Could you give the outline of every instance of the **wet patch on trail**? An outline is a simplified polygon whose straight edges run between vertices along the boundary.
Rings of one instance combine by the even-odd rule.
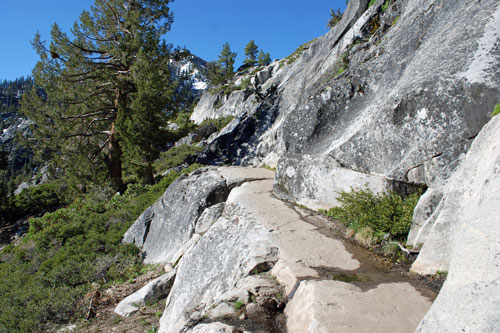
[[[291,203],[286,204],[296,212],[301,220],[315,227],[318,232],[327,237],[341,241],[348,252],[352,254],[353,258],[359,261],[360,267],[354,270],[344,270],[333,267],[311,267],[318,272],[320,278],[315,278],[311,277],[306,279],[331,279],[349,283],[354,285],[365,291],[375,288],[379,285],[385,283],[397,283],[408,282],[425,297],[433,301],[436,297],[446,277],[444,276],[423,276],[410,272],[410,268],[414,258],[410,258],[402,262],[394,262],[390,258],[382,256],[380,251],[375,248],[371,250],[361,246],[351,239],[345,238],[346,228],[342,223],[325,217],[320,214],[305,207],[295,205]]]

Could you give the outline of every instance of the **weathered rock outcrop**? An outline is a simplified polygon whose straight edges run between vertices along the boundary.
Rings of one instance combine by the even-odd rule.
[[[278,89],[274,101],[266,106],[254,92],[236,107],[233,103],[231,113],[241,115],[235,124],[212,142],[206,152],[234,143],[230,150],[236,151],[223,158],[207,154],[204,162],[250,165],[265,164],[278,167],[277,181],[282,186],[275,191],[282,197],[298,202],[324,206],[336,204],[334,191],[349,190],[352,184],[337,181],[339,177],[303,177],[312,169],[323,175],[335,175],[341,167],[342,178],[351,171],[350,178],[374,184],[373,190],[380,190],[396,181],[425,184],[430,187],[440,187],[444,184],[458,164],[459,159],[468,149],[473,139],[488,120],[489,115],[500,98],[500,50],[498,46],[498,2],[491,0],[478,2],[472,5],[467,1],[442,2],[434,0],[406,1],[389,1],[388,10],[381,10],[384,0],[380,0],[366,10],[367,1],[351,1],[341,22],[327,34],[304,46],[294,55],[273,65],[271,76],[259,90],[266,91],[273,85]],[[275,121],[262,127],[257,123],[256,129],[236,130],[257,111],[272,113]],[[201,102],[193,114],[193,119],[203,116],[218,117],[217,109]],[[284,172],[291,164],[294,168],[296,177]]]
[[[226,318],[238,318],[243,314],[242,326],[247,322],[264,331],[277,328],[271,317],[283,311],[287,299],[291,305],[285,312],[284,323],[290,332],[316,332],[316,327],[330,327],[332,318],[347,320],[335,307],[328,306],[329,312],[317,304],[336,302],[349,307],[357,306],[359,331],[372,325],[374,313],[370,307],[377,297],[387,298],[387,308],[399,308],[377,319],[378,328],[394,327],[406,331],[413,331],[432,302],[411,286],[401,282],[387,283],[372,291],[379,282],[371,279],[365,292],[347,283],[329,281],[321,282],[325,272],[356,272],[362,264],[346,248],[343,242],[319,231],[318,225],[329,223],[321,217],[307,214],[274,197],[272,193],[274,173],[264,169],[221,167],[203,169],[188,176],[171,185],[165,196],[151,208],[155,213],[152,223],[162,224],[155,239],[164,239],[162,246],[169,249],[162,252],[167,255],[157,256],[158,251],[147,251],[147,243],[152,229],[147,233],[143,248],[146,262],[171,262],[176,259],[176,277],[167,299],[165,311],[160,321],[160,332],[181,332],[191,329],[205,331],[217,327],[232,328],[215,322],[225,323]],[[167,211],[165,199],[170,190],[182,196],[193,188],[207,196],[212,192],[214,181],[231,190],[224,202],[207,207],[194,225],[187,228],[178,224],[190,224],[191,218],[183,205],[176,206],[187,218],[179,218],[174,206]],[[183,246],[169,240],[170,224],[180,228],[187,234]],[[147,287],[123,301],[123,306],[118,309],[122,312],[136,309],[129,306],[144,294]],[[366,300],[366,307],[351,299],[362,297]],[[407,315],[407,302],[412,302],[412,316]],[[324,291],[310,294],[309,289],[313,286]],[[131,230],[144,232],[146,228],[134,226]],[[180,251],[184,251],[183,256],[168,254]],[[145,219],[142,215],[137,223],[141,225]],[[337,323],[334,327],[344,328],[343,324]],[[197,199],[203,202],[207,199],[201,196]],[[209,225],[206,220],[217,219]],[[313,303],[310,307],[303,297]],[[214,321],[212,325],[206,325],[207,321]],[[297,318],[302,318],[298,324]]]
[[[269,171],[262,169],[251,169],[243,175],[238,173],[233,174],[231,167],[221,169],[204,169],[196,171],[189,176],[183,175],[170,186],[159,200],[151,207],[146,210],[129,229],[124,236],[124,242],[132,243],[142,248],[145,263],[169,263],[175,266],[186,250],[193,246],[200,237],[200,233],[196,233],[196,228],[201,233],[206,227],[206,217],[202,215],[206,209],[225,201],[229,193],[230,189],[245,181],[269,177]],[[202,217],[200,223],[197,222],[201,215]]]
[[[289,332],[414,332],[416,326],[430,306],[431,302],[424,299],[409,283],[401,283],[381,284],[374,288],[367,291],[363,291],[354,285],[338,281],[325,280],[321,281],[303,281],[297,291],[296,295],[289,303],[285,312],[289,314],[287,325]]]
[[[119,315],[126,317],[138,311],[140,306],[146,306],[166,297],[169,293],[176,275],[176,271],[175,269],[151,281],[141,288],[121,301],[114,310]]]
[[[422,250],[412,269],[422,274],[449,271],[448,278],[439,296],[419,326],[420,331],[494,331],[499,325],[499,243],[497,239],[500,212],[494,201],[499,197],[499,148],[500,118],[490,120],[490,113],[500,100],[500,4],[494,0],[475,1],[403,0],[377,1],[368,9],[366,0],[351,0],[341,22],[324,36],[304,45],[288,58],[275,62],[253,77],[240,76],[233,85],[253,78],[254,86],[228,94],[204,95],[191,118],[198,123],[207,118],[229,115],[237,116],[222,132],[210,138],[198,161],[209,164],[266,165],[278,167],[272,181],[272,172],[250,168],[207,168],[180,179],[171,186],[157,203],[141,216],[126,236],[126,240],[142,247],[145,261],[167,263],[176,267],[177,273],[161,322],[161,332],[234,330],[223,317],[246,314],[249,320],[283,311],[283,303],[288,301],[284,314],[289,332],[356,331],[414,331],[430,306],[430,302],[405,281],[373,282],[370,287],[323,279],[325,272],[356,272],[363,266],[339,240],[327,236],[316,227],[320,218],[301,215],[278,198],[316,208],[334,206],[339,191],[366,186],[377,192],[389,189],[406,190],[416,184],[425,184],[428,188],[417,206],[409,242]],[[247,304],[237,310],[236,301]],[[278,289],[285,299],[277,297]]]
[[[436,301],[422,322],[419,331],[424,332],[451,332],[462,331],[495,332],[500,326],[500,240],[500,210],[498,203],[500,192],[500,119],[497,115],[486,125],[475,140],[458,171],[453,175],[445,189],[440,209],[437,216],[431,223],[429,235],[412,269],[421,273],[434,272],[438,270],[448,271],[448,277]]]

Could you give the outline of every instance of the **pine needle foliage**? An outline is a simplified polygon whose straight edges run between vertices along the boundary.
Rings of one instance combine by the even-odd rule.
[[[46,94],[42,96],[33,90],[22,99],[22,112],[34,121],[33,130],[37,139],[35,148],[39,160],[54,161],[57,166],[82,183],[100,183],[110,178],[115,188],[122,186],[122,170],[125,162],[134,164],[148,179],[151,160],[157,151],[148,152],[152,142],[157,139],[163,118],[160,114],[168,105],[170,89],[168,78],[172,75],[168,63],[172,49],[159,39],[170,29],[174,18],[168,6],[169,0],[96,0],[90,12],[84,11],[69,34],[62,31],[56,23],[52,27],[50,44],[46,44],[38,33],[32,43],[40,58],[33,72],[36,85],[44,90]],[[136,121],[141,122],[136,126],[130,123]],[[144,124],[148,120],[152,120],[152,124]],[[143,136],[152,136],[144,141]],[[131,132],[138,133],[130,137]]]

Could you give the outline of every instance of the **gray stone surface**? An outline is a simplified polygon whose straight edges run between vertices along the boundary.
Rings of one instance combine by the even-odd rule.
[[[227,303],[223,302],[218,305],[207,313],[208,318],[213,319],[214,319],[235,314],[236,311],[235,311],[234,307]]]
[[[217,323],[201,324],[198,325],[192,329],[191,329],[186,332],[197,333],[232,333],[237,332],[236,328],[222,323],[216,322]]]
[[[238,116],[247,110],[241,106],[248,97],[250,91],[237,90],[228,97],[220,93],[213,95],[208,92],[205,92],[198,103],[190,118],[194,123],[199,124],[207,119],[215,119],[230,116]],[[221,104],[224,104],[220,107],[216,107]]]
[[[221,203],[214,205],[205,209],[196,223],[195,233],[201,234],[207,232],[210,227],[221,215],[223,211],[224,207],[224,203]]]
[[[324,174],[335,174],[339,167],[394,181],[419,183],[436,188],[443,186],[454,170],[500,98],[500,49],[498,41],[498,2],[494,0],[479,1],[473,7],[467,0],[444,2],[437,0],[391,1],[388,10],[382,11],[380,7],[385,1],[380,0],[365,11],[366,1],[350,1],[343,19],[335,28],[303,47],[301,55],[291,64],[285,59],[273,65],[271,76],[261,87],[262,92],[276,85],[277,91],[272,102],[262,103],[255,92],[239,105],[240,116],[229,130],[212,139],[204,158],[204,163],[231,163],[239,165],[277,165],[280,158],[300,160],[304,175],[309,168],[323,169]],[[308,200],[314,205],[314,193],[318,193],[317,206],[325,205],[324,194],[332,190],[331,183],[312,177],[296,185],[293,178],[280,181],[290,189],[301,187],[313,194]],[[208,112],[217,118],[217,110],[202,102],[195,112]],[[304,200],[299,191],[281,194],[294,201]],[[271,122],[252,121],[249,117],[259,118],[272,113]],[[381,27],[375,32],[372,28],[373,21],[377,19]],[[341,75],[336,75],[341,67],[346,69]],[[278,166],[278,174],[285,174]],[[328,204],[336,204],[334,197]]]
[[[124,317],[126,317],[138,311],[139,307],[151,304],[167,296],[173,284],[177,272],[174,270],[153,280],[137,291],[123,299],[117,306],[114,311],[116,313]]]
[[[277,166],[274,191],[279,197],[315,208],[336,205],[336,192],[367,184],[374,192],[411,183],[426,184],[429,188],[417,208],[410,238],[411,244],[425,243],[412,269],[421,273],[449,270],[448,278],[439,297],[419,328],[425,332],[492,331],[498,326],[498,236],[498,212],[493,201],[498,195],[498,123],[496,118],[486,127],[496,139],[487,143],[480,131],[490,119],[489,115],[500,98],[500,3],[495,0],[469,1],[413,0],[391,1],[388,9],[382,12],[380,0],[363,13],[364,1],[350,0],[343,23],[323,36],[303,46],[294,63],[285,59],[271,65],[266,83],[251,90],[234,92],[229,96],[204,94],[193,116],[195,121],[232,114],[238,116],[224,130],[210,138],[199,161],[210,164],[263,165]],[[323,239],[313,227],[304,225],[283,208],[284,204],[270,195],[271,180],[245,184],[232,190],[222,216],[189,250],[184,246],[196,230],[195,224],[203,210],[214,204],[191,207],[180,205],[183,212],[194,214],[178,225],[163,217],[163,230],[155,229],[154,236],[173,234],[175,241],[153,240],[168,246],[168,253],[158,256],[167,261],[181,250],[178,277],[168,299],[160,330],[164,332],[177,332],[202,319],[210,308],[224,302],[223,295],[235,294],[251,270],[264,264],[283,286],[288,296],[293,296],[306,276],[317,277],[314,266],[357,268],[357,262],[336,241]],[[188,187],[179,186],[174,191],[182,194]],[[352,291],[356,295],[362,299],[369,293]],[[170,206],[178,205],[172,198]],[[205,173],[196,176],[204,180]],[[381,24],[374,30],[374,22]]]
[[[223,302],[235,301],[235,296],[241,301],[240,295],[246,296],[244,290],[263,297],[255,300],[262,300],[262,304],[267,306],[278,292],[275,280],[284,286],[284,295],[292,294],[301,279],[320,276],[314,267],[326,267],[350,270],[358,268],[359,264],[345,248],[341,242],[318,233],[315,227],[303,221],[298,213],[272,195],[272,177],[265,180],[246,182],[232,190],[225,204],[224,214],[217,221],[203,236],[190,251],[186,252],[179,264],[176,281],[168,298],[165,311],[160,321],[160,332],[177,332],[198,321]],[[263,172],[258,169],[232,168],[221,168],[220,173],[237,180],[246,169],[251,173]],[[253,276],[262,273],[275,275],[276,280]],[[266,170],[270,176],[273,173]],[[273,304],[277,305],[276,299]]]
[[[419,328],[419,332],[497,332],[500,325],[500,243],[498,235],[500,234],[500,207],[497,202],[500,195],[500,117],[496,116],[486,125],[474,141],[471,148],[457,172],[453,175],[445,189],[443,206],[423,247],[419,256],[413,265],[412,270],[422,273],[434,273],[438,270],[448,271],[448,277],[431,309],[426,315]]]
[[[127,231],[124,235],[123,242],[128,243],[132,243],[139,247],[143,247],[145,239],[148,235],[151,222],[154,216],[154,212],[152,207],[148,207],[138,218],[134,223]]]
[[[146,210],[126,232],[123,241],[129,243],[134,243],[141,248],[145,263],[168,263],[172,265],[176,265],[185,252],[195,245],[200,238],[200,233],[206,232],[221,213],[223,208],[223,204],[229,193],[230,189],[246,181],[258,179],[269,179],[273,178],[273,172],[265,169],[250,168],[244,170],[232,167],[223,167],[219,168],[206,168],[194,172],[189,176],[182,176],[171,185],[154,205]]]
[[[338,204],[336,199],[341,191],[346,191],[363,189],[367,187],[376,192],[380,192],[390,188],[390,181],[384,177],[359,172],[336,166],[330,166],[323,164],[316,164],[309,161],[289,158],[283,158],[279,161],[275,179],[274,192],[279,198],[283,199],[301,204],[313,209],[327,209]]]
[[[319,281],[310,280],[301,282],[293,298],[288,304],[285,310],[287,318],[287,331],[291,333],[344,332],[378,332],[382,333],[389,332],[414,332],[420,321],[431,305],[431,301],[424,297],[408,283],[381,284],[374,288],[367,291],[363,291],[354,285],[338,281],[327,280]]]
[[[196,226],[195,224],[204,209],[225,200],[229,192],[224,179],[214,170],[208,170],[204,172],[195,171],[190,177],[182,176],[171,185],[157,202],[151,207],[152,217],[149,228],[144,227],[144,219],[139,218],[126,233],[135,235],[124,240],[133,240],[143,239],[142,250],[145,263],[170,263],[178,250],[183,247],[193,234]]]

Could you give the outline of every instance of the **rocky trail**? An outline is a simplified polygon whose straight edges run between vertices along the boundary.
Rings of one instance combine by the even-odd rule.
[[[321,37],[299,47],[293,54],[258,70],[257,74],[241,73],[227,86],[232,92],[205,92],[190,118],[197,124],[208,118],[235,117],[221,132],[208,138],[196,162],[209,165],[239,165],[244,167],[207,167],[177,179],[154,205],[146,210],[126,233],[124,240],[141,248],[145,263],[162,264],[167,272],[121,302],[114,311],[131,319],[147,304],[166,298],[159,332],[412,332],[498,332],[500,326],[499,269],[498,260],[500,256],[498,200],[500,188],[499,116],[491,116],[500,99],[499,50],[500,7],[498,1],[382,0],[350,0],[340,23]],[[300,204],[315,209],[336,206],[339,192],[367,188],[376,193],[389,190],[402,191],[414,185],[427,187],[416,207],[407,243],[421,250],[410,270],[422,275],[448,272],[441,290],[412,274],[339,237],[338,227],[328,220],[292,204]],[[252,88],[242,86],[244,79],[259,83]],[[249,168],[266,165],[277,169],[275,174],[267,169]]]
[[[211,167],[195,172],[173,184],[153,207],[147,235],[140,237],[136,232],[146,230],[144,220],[139,219],[129,232],[129,239],[145,239],[143,249],[147,260],[167,265],[171,277],[165,311],[160,321],[160,332],[216,332],[231,332],[241,330],[253,332],[325,332],[338,331],[361,332],[414,332],[438,293],[399,269],[393,269],[388,261],[340,237],[333,222],[313,212],[278,199],[273,194],[274,172],[264,169],[236,167]],[[149,250],[153,257],[148,259],[148,238],[153,230],[159,230],[168,223],[187,232],[186,241],[159,256]],[[184,218],[176,218],[177,212],[163,212],[158,208],[173,190],[180,199],[168,207],[183,207],[179,201],[185,200],[195,190],[206,195],[196,201],[200,206],[212,204],[202,209],[197,208],[191,222]],[[162,244],[173,243],[168,234],[163,233]],[[223,193],[227,194],[214,201],[215,193]],[[137,309],[123,312],[124,316],[132,315]],[[212,215],[214,208],[218,208],[220,216]],[[126,309],[123,301],[116,309]],[[211,222],[206,224],[207,214]],[[134,303],[140,302],[136,295]]]

